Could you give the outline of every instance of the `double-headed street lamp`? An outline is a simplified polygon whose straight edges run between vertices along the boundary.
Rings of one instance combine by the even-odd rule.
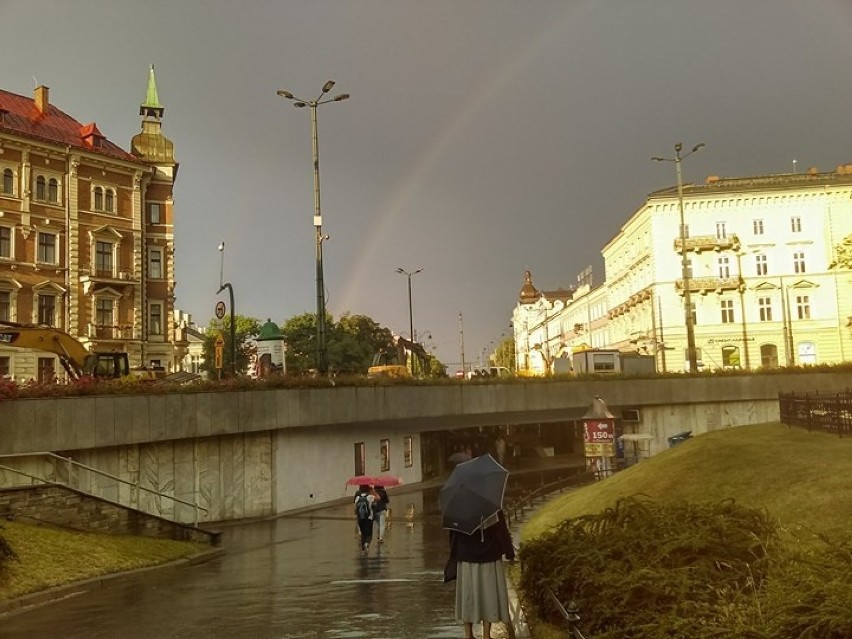
[[[423,268],[419,268],[411,272],[407,271],[399,266],[396,270],[397,273],[407,276],[408,282],[408,296],[409,310],[410,332],[409,334],[412,342],[416,343],[416,336],[414,332],[413,325],[412,289],[411,280],[412,276],[422,272]]]
[[[702,143],[696,144],[686,155],[681,155],[683,144],[679,142],[675,144],[675,158],[652,157],[652,160],[657,161],[674,162],[676,167],[680,223],[680,232],[682,263],[682,276],[684,295],[684,301],[685,323],[687,335],[687,356],[690,372],[697,372],[697,357],[692,310],[689,267],[686,246],[687,235],[684,214],[682,169],[681,165],[683,159],[703,148],[706,144]]]
[[[314,223],[316,238],[316,286],[317,308],[317,332],[316,365],[318,374],[325,375],[328,370],[326,339],[326,312],[323,267],[322,243],[328,236],[323,236],[320,193],[318,139],[317,130],[317,107],[322,104],[341,101],[350,98],[349,94],[342,94],[326,98],[327,93],[334,87],[334,81],[330,80],[323,85],[321,93],[316,99],[308,100],[296,97],[288,91],[278,90],[277,95],[293,102],[295,107],[299,108],[310,107],[311,117],[313,164],[314,174]]]

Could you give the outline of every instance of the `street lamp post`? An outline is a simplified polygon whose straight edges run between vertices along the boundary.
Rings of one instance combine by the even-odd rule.
[[[687,338],[687,356],[690,372],[697,372],[697,358],[692,310],[689,269],[686,246],[686,230],[684,214],[682,170],[682,160],[704,147],[705,143],[700,143],[695,146],[685,155],[681,155],[683,144],[679,142],[675,144],[675,158],[652,157],[652,160],[674,162],[676,167],[680,225],[682,279],[684,294],[684,309]]]
[[[316,259],[317,336],[316,359],[317,374],[325,375],[328,370],[326,338],[326,316],[325,293],[323,270],[323,256],[322,243],[329,237],[323,235],[322,230],[319,169],[319,158],[317,124],[317,107],[322,104],[342,101],[350,98],[349,94],[341,94],[323,99],[334,86],[334,81],[329,80],[323,85],[321,93],[316,99],[308,100],[296,97],[288,91],[278,90],[277,95],[293,102],[295,107],[300,108],[309,107],[311,115],[312,145],[314,180],[314,219],[316,250]]]
[[[223,276],[224,254],[225,243],[223,240],[218,247],[220,254],[220,286],[217,295],[227,288],[229,293],[230,326],[231,355],[232,359],[231,366],[234,377],[236,377],[237,371],[236,349],[235,322],[234,294],[232,285],[227,282],[223,282]]]
[[[396,268],[397,273],[405,275],[408,281],[408,292],[409,314],[410,331],[409,333],[412,342],[416,343],[416,336],[414,332],[413,323],[412,289],[411,279],[413,275],[420,273],[424,269],[419,268],[414,271],[410,272],[400,267]]]

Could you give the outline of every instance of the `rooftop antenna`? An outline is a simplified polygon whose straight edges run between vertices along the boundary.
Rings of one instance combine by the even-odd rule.
[[[37,81],[36,76],[33,76],[34,88],[38,88],[38,86],[39,86]]]
[[[792,160],[793,168],[793,173],[796,174],[797,172],[797,160],[795,159]]]

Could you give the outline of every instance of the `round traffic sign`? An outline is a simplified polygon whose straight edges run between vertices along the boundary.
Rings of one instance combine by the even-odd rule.
[[[219,300],[215,307],[215,314],[218,319],[224,318],[226,311],[226,307],[224,301]]]

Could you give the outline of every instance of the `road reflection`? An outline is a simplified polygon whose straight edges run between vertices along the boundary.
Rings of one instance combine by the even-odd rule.
[[[305,515],[224,527],[222,539],[228,554],[199,566],[156,570],[105,583],[104,588],[0,620],[0,637],[135,638],[255,637],[286,638],[326,637],[331,639],[433,637],[460,637],[461,629],[453,617],[454,586],[442,583],[442,570],[447,552],[447,535],[441,528],[437,510],[437,490],[391,495],[391,523],[384,545],[374,542],[366,555],[359,554],[358,539],[350,505],[322,509]]]

